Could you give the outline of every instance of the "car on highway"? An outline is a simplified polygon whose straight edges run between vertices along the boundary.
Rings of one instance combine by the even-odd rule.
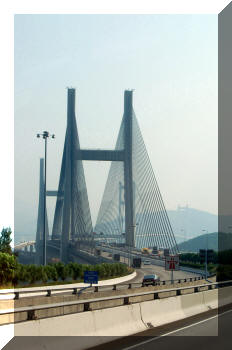
[[[154,274],[150,274],[152,275],[145,275],[143,279],[142,285],[144,286],[151,285],[156,285],[160,282],[160,278],[156,275]]]
[[[146,260],[142,263],[145,265],[151,265],[151,264],[150,260]]]

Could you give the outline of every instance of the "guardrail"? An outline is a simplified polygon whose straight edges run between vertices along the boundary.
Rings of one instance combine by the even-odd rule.
[[[201,292],[201,288],[207,288],[207,290],[229,286],[232,286],[232,280],[229,281],[217,282],[192,286],[151,291],[148,291],[124,295],[105,297],[90,299],[76,300],[65,302],[56,303],[50,304],[21,307],[13,309],[0,310],[0,315],[14,314],[17,313],[26,312],[27,316],[26,320],[34,320],[38,317],[35,315],[35,311],[40,310],[51,309],[68,306],[81,305],[83,306],[82,310],[78,312],[92,311],[91,307],[91,303],[97,303],[116,300],[122,300],[122,305],[127,305],[139,302],[141,301],[136,300],[130,300],[131,297],[134,297],[152,295],[153,300],[160,299],[160,294],[165,293],[171,292],[175,292],[175,294],[167,297],[180,296],[182,295],[182,291],[194,289],[192,290],[194,291],[187,294],[191,294]],[[112,305],[105,305],[98,308],[107,308],[112,307]]]
[[[0,289],[0,295],[9,295],[13,294],[15,295],[14,299],[16,300],[20,298],[20,294],[35,293],[45,293],[46,297],[51,297],[53,293],[62,291],[65,292],[72,291],[72,294],[77,294],[79,289],[80,290],[84,287],[70,287],[66,286],[68,287],[56,288],[45,288],[41,289],[30,288],[30,290],[25,289],[24,291],[23,288],[17,289],[12,290],[14,291],[1,291]],[[128,289],[144,287],[144,286],[143,282],[133,282],[135,283],[131,283],[123,284],[125,283],[116,284],[101,286],[93,286],[94,290],[94,292],[104,291],[104,289],[111,287],[113,291],[121,289],[120,287],[128,287]],[[205,279],[203,278],[205,277],[201,276],[200,277],[196,277],[180,279],[173,280],[174,283],[180,283],[193,282],[195,281]],[[155,282],[156,287],[157,286],[166,285],[172,284],[172,280],[162,280],[164,281]]]

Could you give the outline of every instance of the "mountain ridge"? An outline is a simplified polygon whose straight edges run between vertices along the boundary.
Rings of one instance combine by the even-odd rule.
[[[212,249],[216,251],[220,250],[225,250],[232,249],[232,234],[223,232],[217,233],[219,232],[215,232],[211,233],[200,235],[194,238],[184,242],[178,244],[179,250],[181,252],[191,252],[198,253],[200,248],[201,249]]]

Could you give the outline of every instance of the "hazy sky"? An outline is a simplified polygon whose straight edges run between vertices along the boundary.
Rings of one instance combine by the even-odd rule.
[[[35,232],[38,206],[39,176],[39,158],[44,156],[44,142],[36,137],[37,133],[46,130],[56,134],[56,140],[48,140],[48,167],[47,188],[55,191],[58,185],[66,124],[66,87],[76,87],[76,115],[81,147],[90,148],[114,148],[123,112],[123,94],[125,89],[134,88],[134,108],[158,183],[167,209],[176,209],[178,203],[217,214],[217,15],[15,15],[15,232]],[[85,173],[93,222],[95,222],[110,165],[102,162],[84,162]],[[50,225],[53,218],[55,199],[49,197],[47,202]]]

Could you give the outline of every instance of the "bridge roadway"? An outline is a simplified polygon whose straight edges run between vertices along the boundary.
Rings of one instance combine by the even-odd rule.
[[[33,246],[35,245],[35,241],[24,241],[26,242],[21,242],[17,244],[14,246],[14,250],[20,250],[26,247],[33,245]]]
[[[160,350],[175,349],[183,349],[187,348],[188,350],[205,349],[216,350],[220,349],[227,350],[231,349],[232,335],[231,336],[232,313],[232,304],[221,307],[220,309],[215,309],[174,322],[139,333],[127,337],[119,338],[113,341],[94,347],[89,348],[88,350],[103,350],[107,349],[116,350],[153,350],[156,348]]]
[[[136,269],[137,273],[137,275],[133,280],[129,281],[133,283],[137,282],[141,282],[143,278],[144,275],[149,274],[155,274],[159,276],[161,281],[162,280],[171,280],[171,273],[170,271],[166,271],[164,266],[160,266],[156,264],[158,262],[159,264],[159,262],[149,256],[145,256],[141,254],[138,254],[138,252],[131,252],[131,259],[132,261],[132,257],[138,257],[138,256],[142,258],[142,264],[141,269]],[[114,254],[119,253],[120,255],[120,262],[128,264],[128,253],[114,248],[114,249],[107,247],[101,247],[101,249],[103,249],[101,254],[102,256],[112,260],[112,257],[109,256],[109,254]],[[174,279],[182,279],[192,277],[197,277],[200,275],[194,271],[194,272],[180,270],[174,272]],[[150,261],[150,265],[146,265],[145,266],[144,261]]]
[[[171,272],[165,270],[164,267],[155,265],[146,265],[142,264],[141,269],[136,269],[137,275],[134,279],[129,282],[141,282],[143,278],[144,275],[153,274],[155,274],[159,276],[160,278],[160,280],[171,280]],[[182,271],[175,271],[173,275],[174,275],[174,279],[182,279],[192,277],[199,277],[199,274]]]

